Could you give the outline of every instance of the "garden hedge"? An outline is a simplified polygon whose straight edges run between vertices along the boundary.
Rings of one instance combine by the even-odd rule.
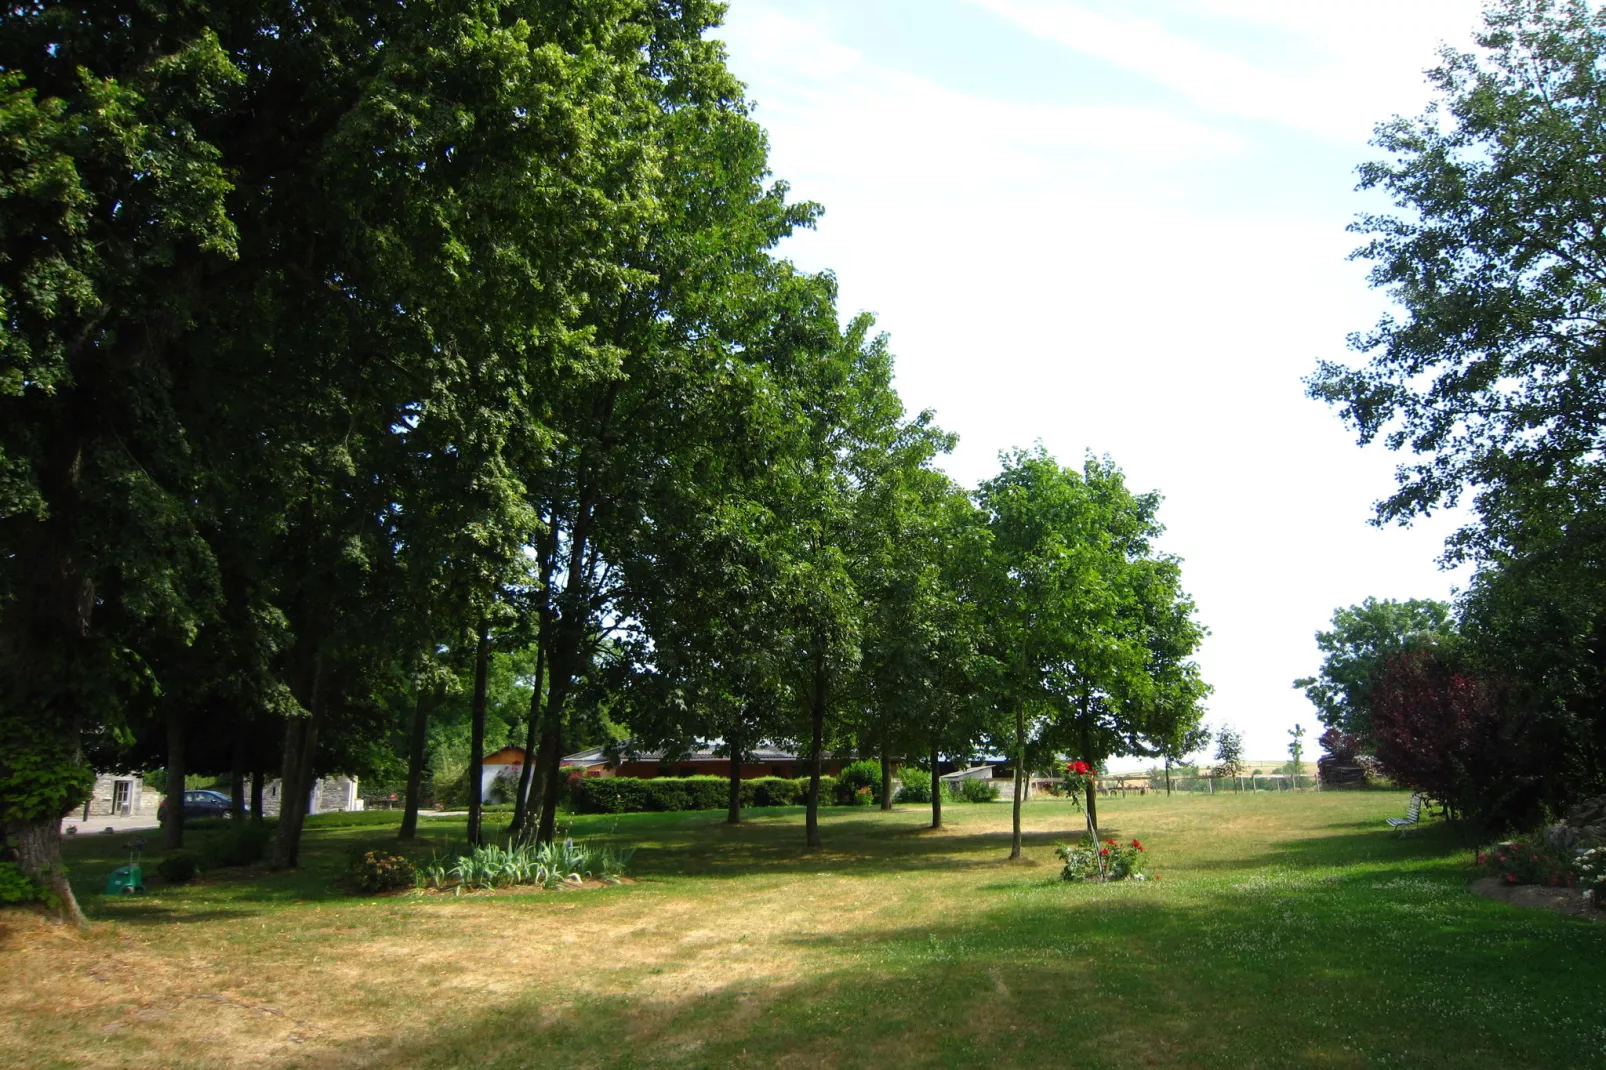
[[[574,785],[574,806],[581,813],[665,812],[696,810],[724,810],[728,805],[728,780],[722,777],[694,776],[645,779],[626,777],[584,778]],[[775,776],[741,781],[741,800],[743,808],[803,805],[806,800],[809,778],[788,779]],[[833,777],[821,777],[821,798],[830,801],[835,782]]]

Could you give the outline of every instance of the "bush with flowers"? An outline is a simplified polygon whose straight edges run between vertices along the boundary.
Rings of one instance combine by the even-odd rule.
[[[1113,881],[1126,879],[1145,880],[1145,850],[1139,840],[1133,839],[1123,844],[1114,839],[1097,842],[1091,836],[1086,835],[1075,845],[1061,844],[1055,852],[1065,863],[1061,876],[1066,881],[1089,880]]]
[[[1576,887],[1578,882],[1578,861],[1573,851],[1559,851],[1546,844],[1542,838],[1520,838],[1498,844],[1477,855],[1476,863],[1484,872],[1506,884],[1531,884],[1555,887]]]
[[[1578,883],[1584,890],[1584,897],[1597,909],[1606,910],[1606,847],[1597,847],[1580,852],[1576,859]]]
[[[1083,795],[1093,787],[1097,774],[1096,769],[1085,761],[1078,759],[1066,763],[1064,769],[1063,790],[1074,799]]]
[[[343,882],[347,890],[355,894],[372,894],[412,887],[415,882],[415,867],[411,860],[404,856],[381,850],[371,850],[354,854]]]

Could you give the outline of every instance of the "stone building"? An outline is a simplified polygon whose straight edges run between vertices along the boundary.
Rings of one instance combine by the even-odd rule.
[[[363,810],[363,802],[358,796],[358,777],[332,776],[316,779],[310,795],[308,814]],[[263,786],[263,813],[268,816],[277,815],[280,811],[282,782],[276,778]]]
[[[137,773],[101,773],[96,776],[90,796],[79,813],[80,820],[87,820],[92,817],[155,815],[163,797],[160,793],[146,789],[141,775]]]

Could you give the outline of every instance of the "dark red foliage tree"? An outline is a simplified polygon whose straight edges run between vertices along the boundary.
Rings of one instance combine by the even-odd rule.
[[[1505,740],[1504,689],[1496,682],[1473,671],[1442,650],[1428,647],[1391,656],[1374,690],[1373,723],[1376,758],[1384,773],[1401,785],[1423,793],[1463,814],[1489,815],[1506,809],[1512,790],[1509,740]]]

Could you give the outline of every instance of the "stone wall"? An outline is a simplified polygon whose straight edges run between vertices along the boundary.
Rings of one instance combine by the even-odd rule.
[[[316,779],[310,798],[309,813],[336,812],[359,810],[363,808],[357,792],[358,778],[341,776]],[[281,780],[275,779],[264,784],[263,797],[263,812],[265,816],[277,816],[281,807]]]

